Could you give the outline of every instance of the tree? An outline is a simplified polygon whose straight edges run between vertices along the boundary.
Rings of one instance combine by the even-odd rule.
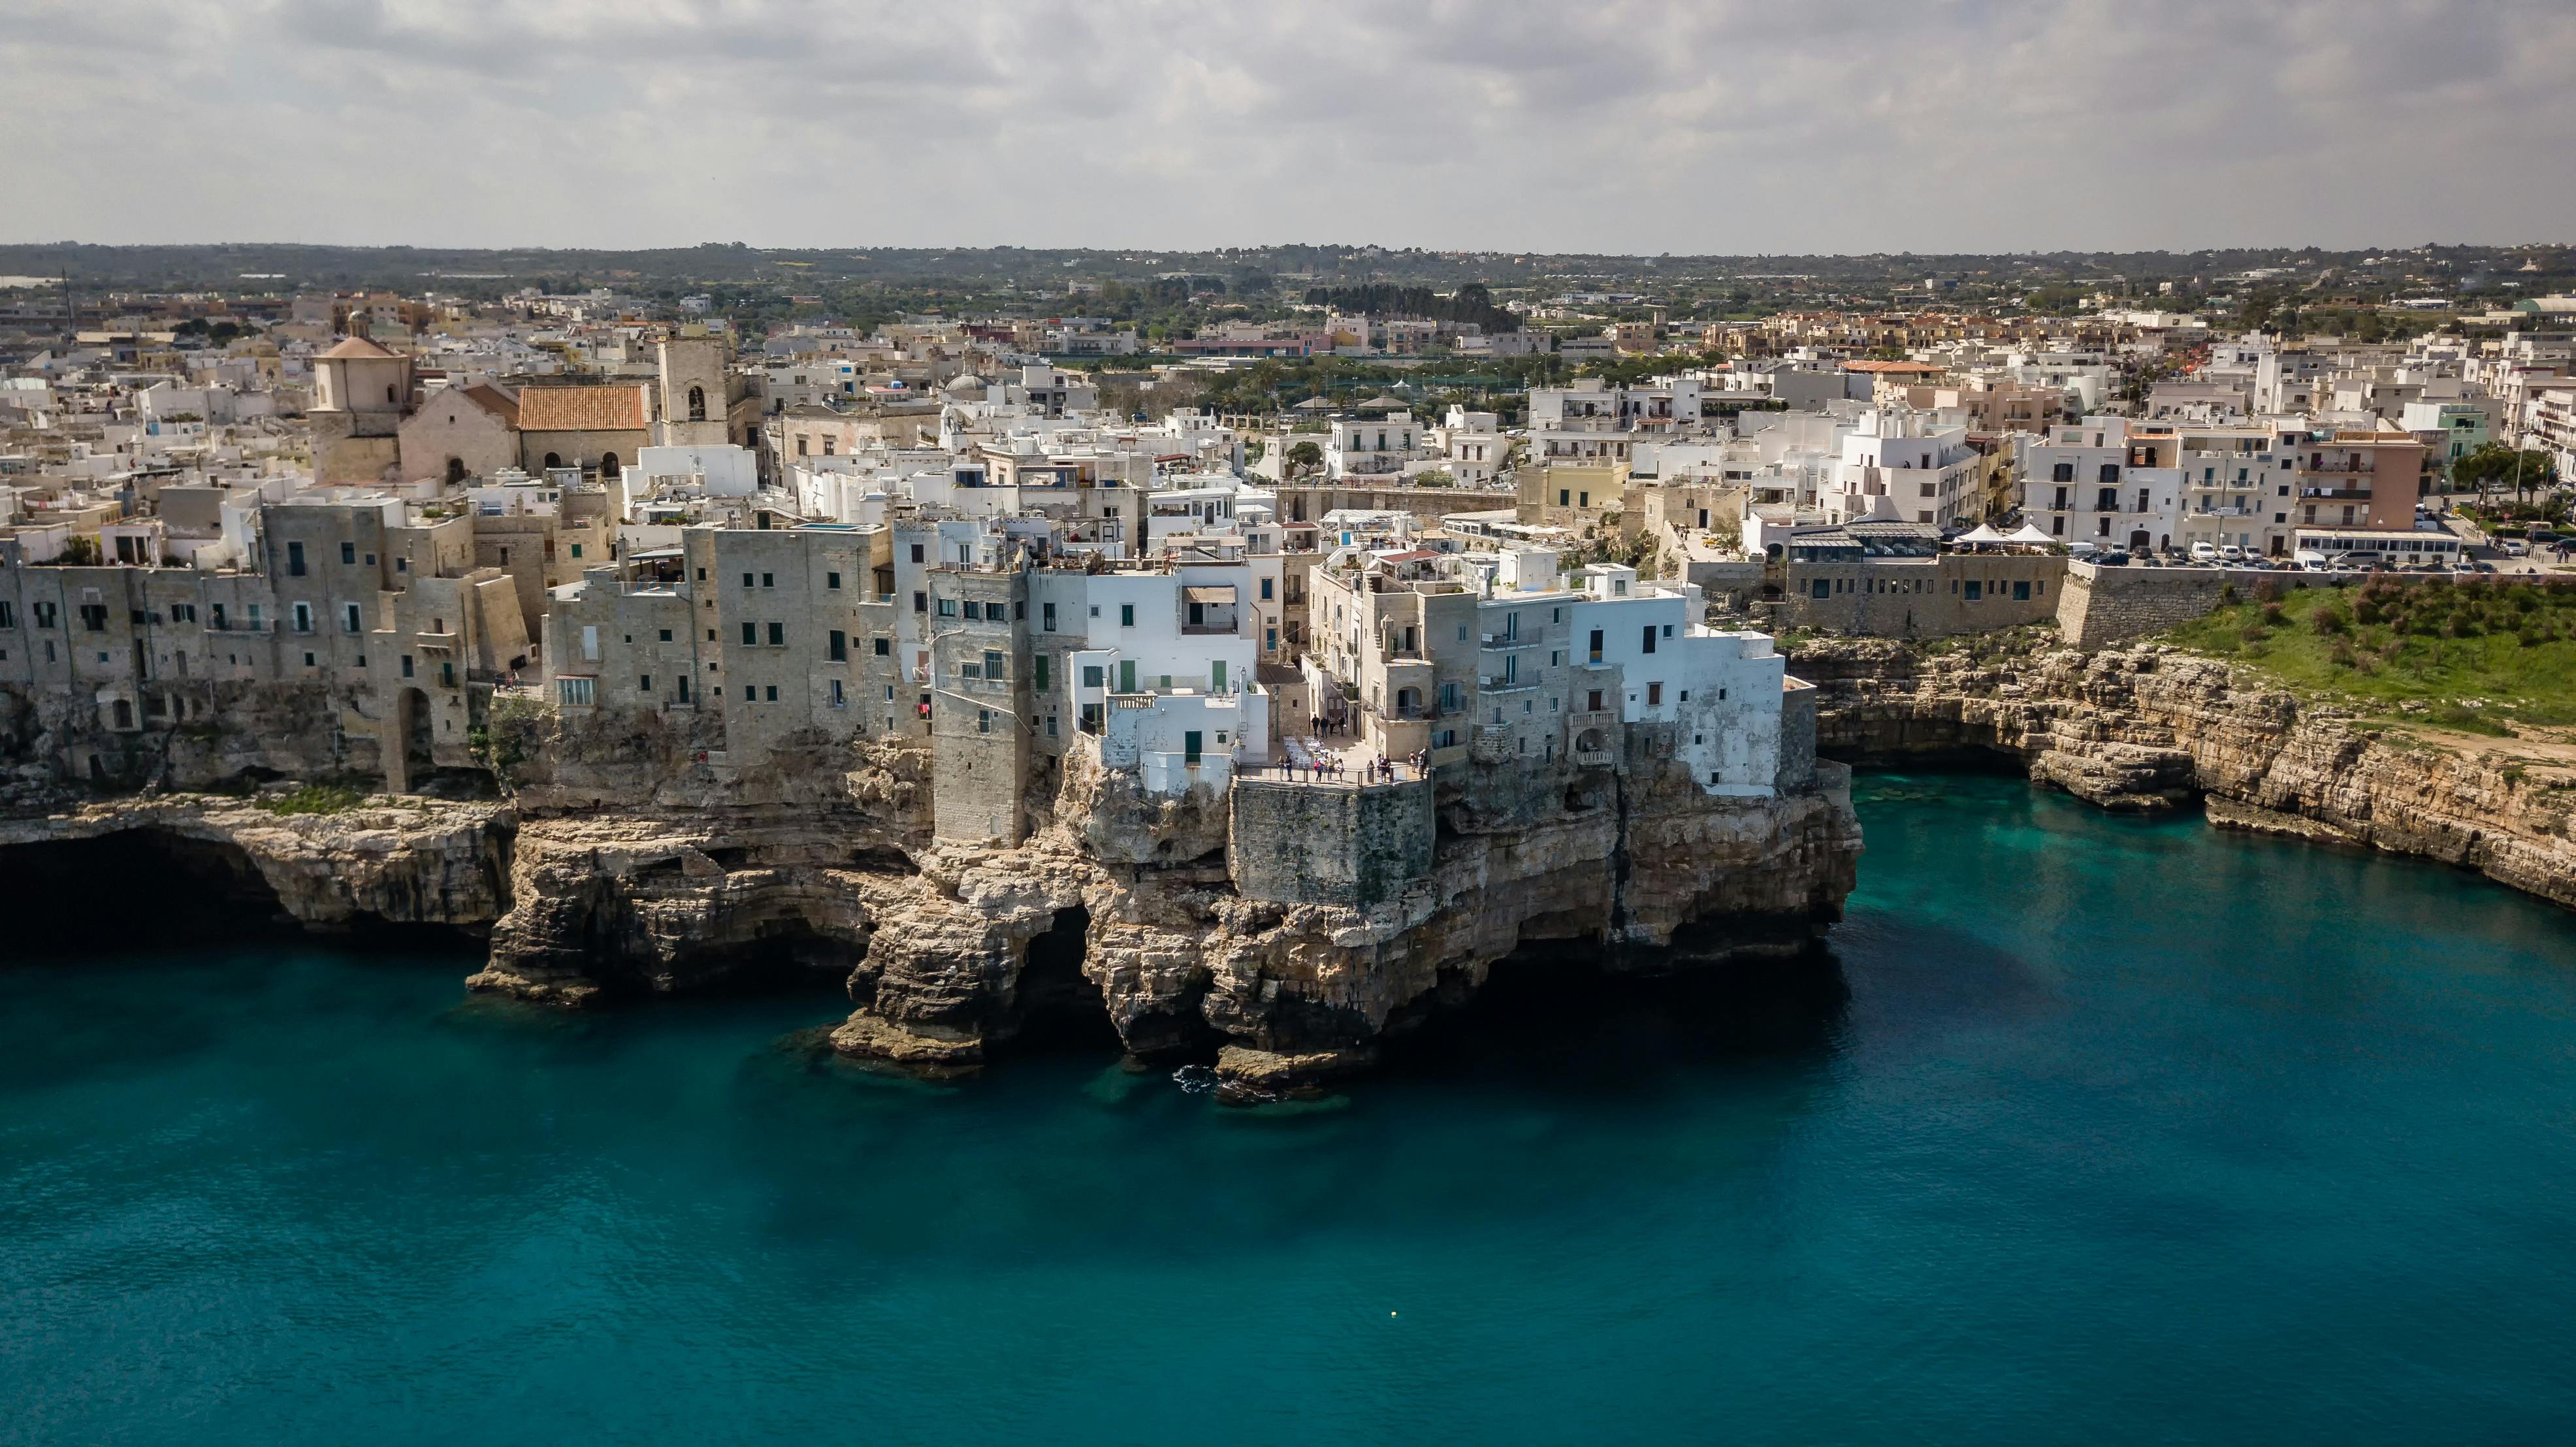
[[[2483,496],[2494,486],[2510,487],[2519,500],[2532,491],[2545,492],[2559,480],[2549,453],[2538,450],[2518,450],[2500,443],[2489,443],[2451,463],[2451,476],[2454,486],[2473,487]]]
[[[1320,467],[1323,461],[1323,449],[1312,440],[1304,440],[1291,445],[1284,455],[1292,476],[1308,472]]]

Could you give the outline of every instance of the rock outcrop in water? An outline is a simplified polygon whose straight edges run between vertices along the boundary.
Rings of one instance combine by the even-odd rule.
[[[2576,787],[2576,753],[2561,745],[2377,725],[2299,699],[2253,671],[2151,643],[2087,653],[2026,640],[1932,649],[1881,640],[1828,640],[1798,650],[1793,666],[1819,686],[1819,749],[1839,758],[1872,763],[1984,750],[2011,755],[2036,779],[2111,809],[2168,810],[2198,805],[2214,824],[2422,856],[2474,869],[2509,886],[2576,906],[2576,843],[2569,840],[2570,787]]]

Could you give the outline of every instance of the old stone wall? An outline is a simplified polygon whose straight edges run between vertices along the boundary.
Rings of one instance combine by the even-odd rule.
[[[1803,790],[1815,782],[1817,770],[1817,711],[1818,691],[1813,684],[1793,677],[1784,680],[1780,734],[1779,760],[1774,788],[1783,795]]]
[[[1364,909],[1384,901],[1430,870],[1437,834],[1431,785],[1417,780],[1367,787],[1237,778],[1232,790],[1228,857],[1238,894],[1279,903],[1325,904]]]
[[[2079,649],[2098,649],[2167,630],[2207,614],[2218,606],[2223,589],[2232,580],[2243,593],[2257,580],[2282,576],[2259,570],[2180,568],[2107,567],[2072,561],[2055,611],[2062,638]]]

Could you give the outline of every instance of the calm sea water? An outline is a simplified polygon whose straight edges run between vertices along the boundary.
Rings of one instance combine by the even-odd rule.
[[[268,947],[0,968],[0,1442],[165,1443],[728,1441],[767,1436],[892,1443],[1704,1440],[1889,1443],[2569,1441],[2576,1417],[2576,920],[2456,872],[2108,816],[2002,779],[1879,775],[1861,780],[1871,852],[1832,958],[1781,989],[1617,992],[1595,1012],[1514,996],[1334,1103],[1242,1113],[1087,1054],[1027,1060],[960,1087],[905,1085],[818,1061],[781,1038],[832,1017],[828,999],[700,1002],[571,1018],[461,998],[459,961]]]

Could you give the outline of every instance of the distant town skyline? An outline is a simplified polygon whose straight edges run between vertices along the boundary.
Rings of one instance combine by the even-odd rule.
[[[1681,5],[1642,0],[1583,9],[1509,4],[889,8],[814,4],[224,4],[153,0],[107,8],[37,0],[0,39],[12,81],[0,104],[14,146],[0,157],[0,240],[642,248],[736,240],[762,247],[1031,245],[1198,250],[1299,236],[1364,238],[1389,247],[1629,254],[1858,254],[2551,242],[2576,236],[2576,199],[2563,183],[2576,10],[2533,2],[2433,8],[2387,0],[2268,4]]]

